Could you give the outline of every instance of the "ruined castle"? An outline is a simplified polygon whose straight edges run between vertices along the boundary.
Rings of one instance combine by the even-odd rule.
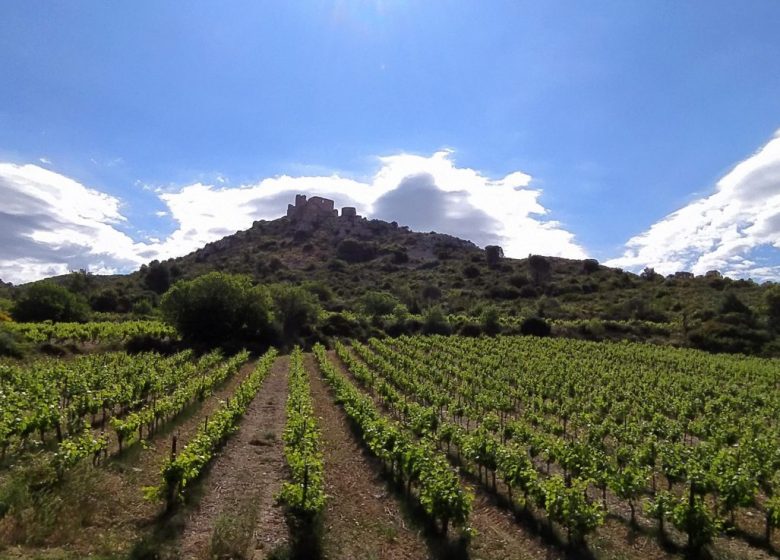
[[[315,225],[327,218],[335,217],[339,216],[338,210],[334,209],[334,201],[329,199],[317,196],[313,196],[307,200],[307,196],[302,194],[297,194],[295,200],[295,205],[288,204],[287,217],[294,223]],[[354,219],[361,218],[357,214],[355,207],[343,207],[341,211],[341,218]]]

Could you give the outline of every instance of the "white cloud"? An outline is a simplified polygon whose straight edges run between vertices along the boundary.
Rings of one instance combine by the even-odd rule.
[[[542,219],[549,211],[538,202],[541,191],[528,188],[532,176],[522,172],[514,172],[494,181],[473,169],[457,167],[450,151],[440,151],[429,157],[403,154],[379,158],[380,168],[368,181],[363,182],[335,175],[294,177],[280,176],[236,188],[220,187],[198,183],[183,187],[179,191],[159,194],[180,226],[159,249],[167,256],[186,253],[236,230],[248,228],[254,220],[275,218],[283,215],[296,192],[333,198],[338,206],[356,206],[361,215],[373,217],[379,209],[376,204],[390,193],[397,191],[407,178],[424,174],[430,177],[436,190],[458,196],[459,203],[442,208],[427,208],[428,215],[418,223],[410,224],[399,214],[377,216],[426,231],[433,225],[444,226],[439,232],[462,236],[473,231],[470,215],[479,213],[492,217],[493,230],[484,233],[502,245],[507,256],[526,257],[530,252],[584,259],[586,252],[576,242],[573,235],[557,222]],[[405,205],[396,206],[403,214],[403,209],[415,207],[415,200],[408,195]],[[445,212],[445,216],[436,215],[437,210]]]
[[[753,252],[763,247],[780,248],[780,131],[757,152],[738,164],[717,182],[714,193],[691,203],[655,223],[645,232],[630,239],[622,256],[605,264],[637,270],[645,266],[652,266],[659,272],[666,274],[681,270],[689,270],[698,274],[715,269],[730,276],[744,277],[751,276],[756,279],[777,278],[777,267],[759,265],[754,261]]]
[[[4,200],[0,212],[0,279],[17,283],[67,272],[72,269],[87,268],[96,272],[106,272],[135,267],[141,262],[137,256],[138,246],[130,237],[114,227],[126,220],[119,212],[119,200],[103,193],[90,189],[67,177],[34,165],[0,164],[0,199]]]
[[[335,174],[314,176],[279,176],[236,187],[195,183],[176,189],[155,189],[155,193],[168,209],[154,213],[159,217],[169,216],[177,227],[166,239],[149,238],[147,242],[137,242],[116,227],[125,222],[118,199],[86,187],[66,177],[34,165],[0,164],[0,196],[10,201],[0,212],[0,278],[17,283],[86,267],[94,271],[130,271],[147,261],[184,255],[212,241],[250,227],[254,220],[280,218],[297,192],[334,198],[338,206],[355,206],[361,215],[397,221],[422,231],[432,230],[468,238],[482,244],[500,243],[508,256],[525,257],[529,252],[583,259],[585,252],[576,242],[573,235],[558,223],[545,218],[549,211],[539,203],[540,191],[530,188],[531,176],[518,171],[493,180],[473,169],[456,166],[449,151],[440,151],[429,157],[402,154],[378,158],[379,169],[371,178],[361,182]],[[419,196],[424,196],[427,206],[420,203]]]
[[[52,163],[48,158],[44,157],[40,157],[39,160],[42,164],[49,165]]]

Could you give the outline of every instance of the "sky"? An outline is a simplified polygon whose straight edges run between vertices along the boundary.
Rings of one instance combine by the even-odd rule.
[[[660,273],[718,270],[733,277],[780,281],[780,2],[773,0],[682,2],[677,0],[580,2],[355,0],[169,2],[11,1],[0,3],[0,280],[22,283],[83,268],[95,273],[127,273],[154,259],[175,258],[260,220],[281,217],[297,192],[334,198],[337,207],[354,205],[362,215],[502,246],[506,255],[521,258],[533,254],[593,259],[636,272],[649,265]]]

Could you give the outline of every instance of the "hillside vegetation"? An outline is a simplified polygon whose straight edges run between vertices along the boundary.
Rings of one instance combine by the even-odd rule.
[[[480,248],[472,243],[445,234],[414,232],[397,224],[363,218],[330,216],[303,223],[287,217],[254,223],[251,228],[223,238],[181,258],[152,262],[130,275],[96,276],[81,271],[53,279],[89,303],[95,318],[114,320],[127,316],[145,317],[156,314],[162,295],[177,283],[214,271],[246,275],[252,283],[267,285],[290,284],[299,285],[315,296],[324,311],[369,316],[386,316],[384,321],[374,320],[373,327],[392,333],[399,320],[386,317],[398,313],[415,315],[419,324],[394,330],[405,332],[419,331],[424,314],[435,307],[450,318],[449,330],[477,335],[476,326],[483,327],[486,313],[499,317],[504,328],[516,333],[523,318],[539,317],[554,324],[553,334],[595,339],[626,338],[693,346],[716,351],[775,354],[774,327],[779,310],[772,308],[773,286],[725,278],[715,271],[696,277],[686,272],[664,278],[647,268],[641,275],[602,266],[596,260],[573,260],[532,255],[523,259],[504,258],[499,247]],[[344,321],[335,320],[330,333],[357,337],[367,328],[342,330]],[[6,297],[22,301],[30,287],[6,289]],[[7,313],[14,304],[5,298]],[[73,301],[68,308],[83,309]]]

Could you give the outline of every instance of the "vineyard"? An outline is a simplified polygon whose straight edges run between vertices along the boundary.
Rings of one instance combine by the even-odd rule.
[[[108,352],[71,357],[0,361],[0,557],[19,558],[259,558],[293,556],[336,558],[677,558],[709,555],[716,558],[773,558],[780,547],[780,365],[774,360],[719,355],[630,343],[601,343],[529,337],[415,336],[335,344],[281,355],[273,348],[259,355],[181,352],[172,354]]]

